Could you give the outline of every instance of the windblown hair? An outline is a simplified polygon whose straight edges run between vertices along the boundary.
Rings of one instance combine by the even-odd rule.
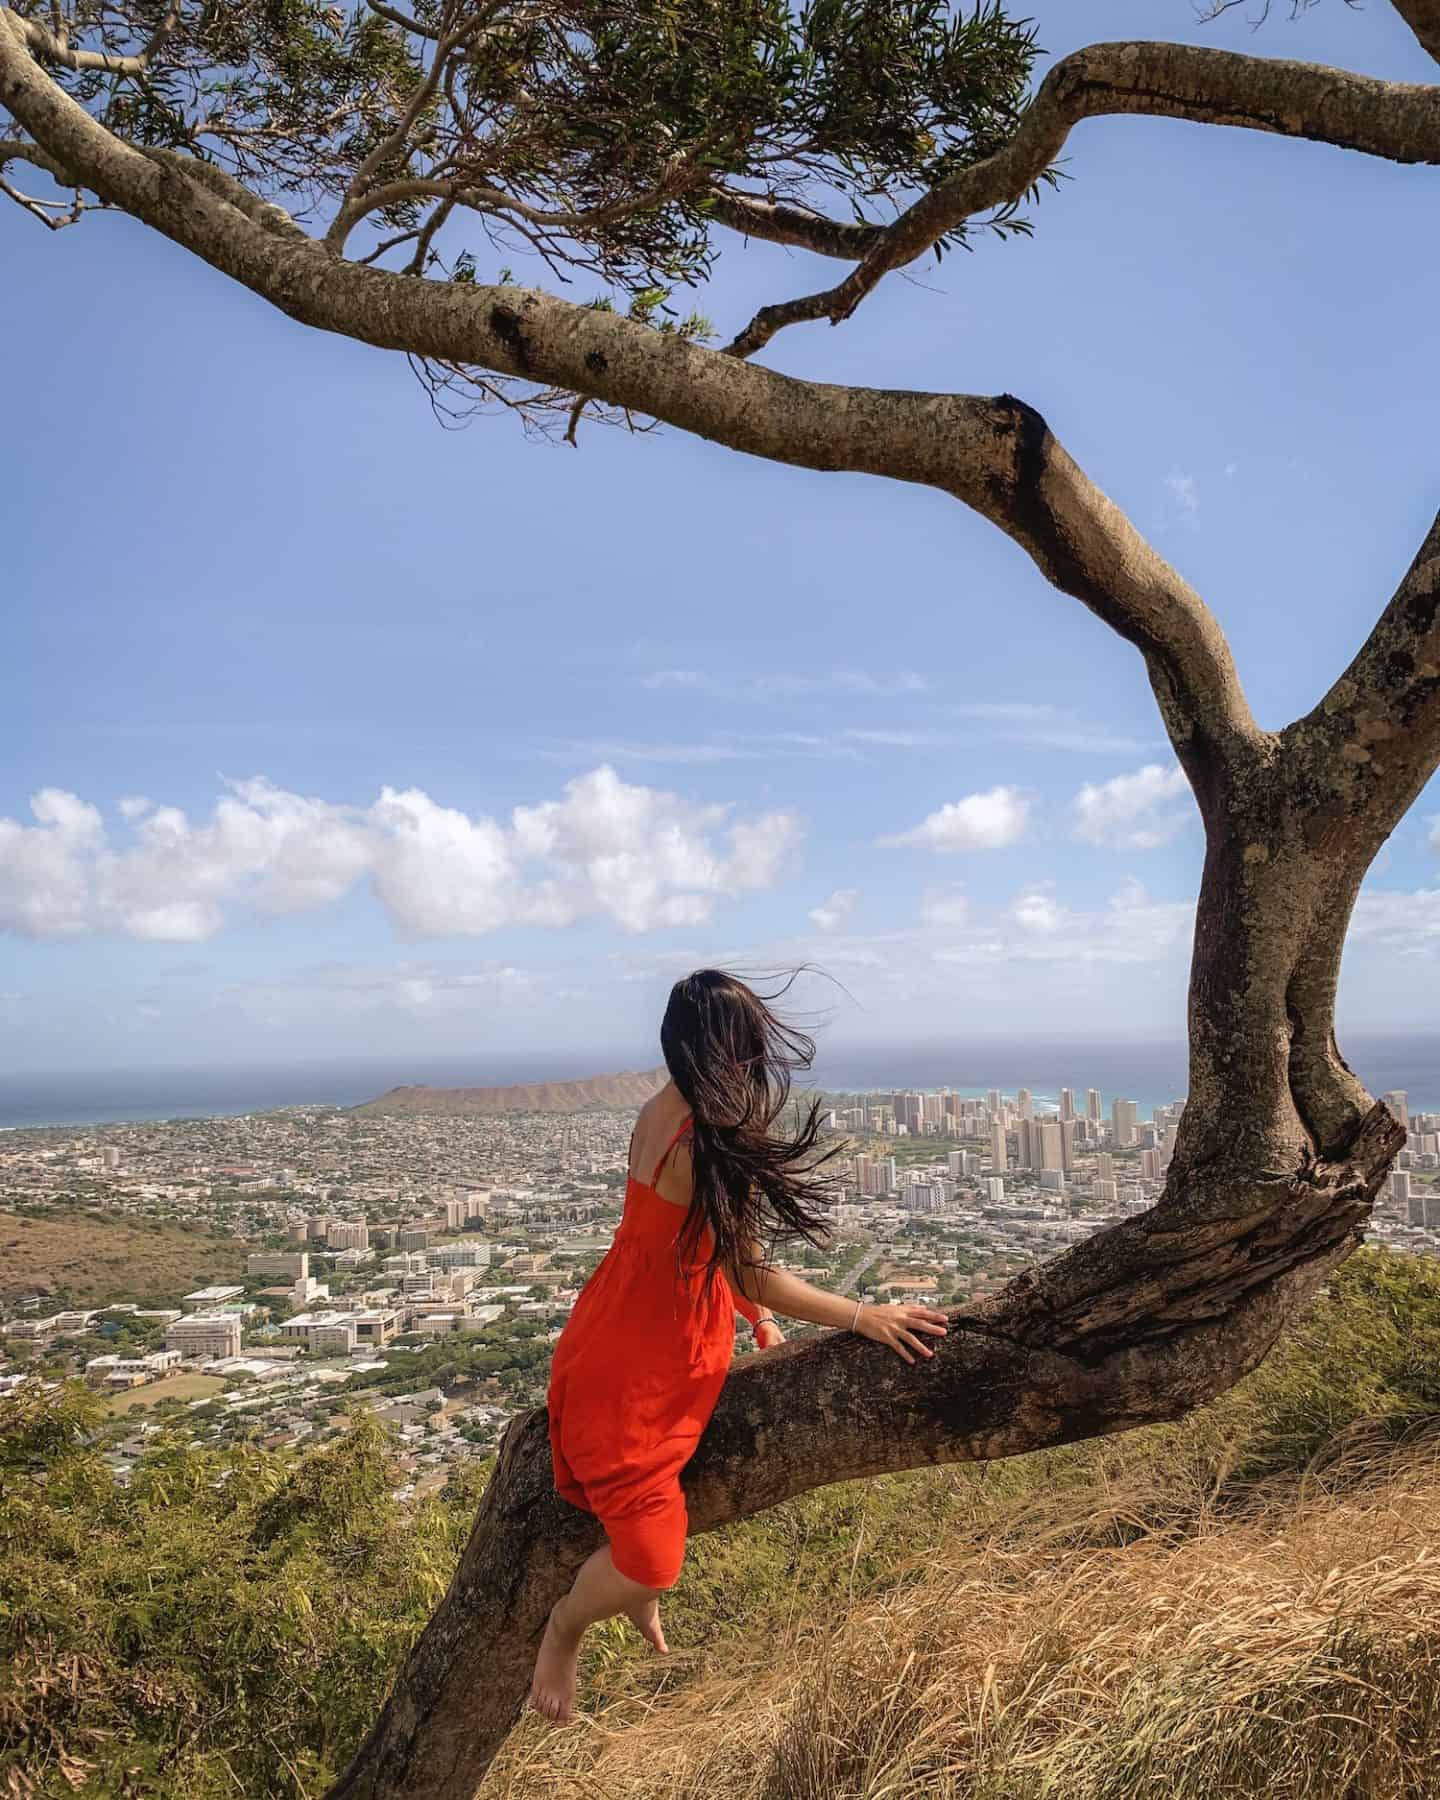
[[[755,1247],[798,1238],[818,1244],[826,1229],[825,1207],[832,1194],[823,1167],[839,1150],[818,1148],[821,1108],[818,1097],[786,1128],[793,1074],[812,1066],[815,1041],[777,1016],[771,1006],[789,991],[799,971],[791,972],[773,992],[761,995],[733,973],[705,968],[674,984],[661,1027],[661,1045],[667,1069],[692,1112],[693,1197],[679,1237],[679,1255],[686,1267],[695,1265],[708,1226],[712,1246],[704,1262],[707,1285],[724,1266],[739,1271],[755,1266]]]

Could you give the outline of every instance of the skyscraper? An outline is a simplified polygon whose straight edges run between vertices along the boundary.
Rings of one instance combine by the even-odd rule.
[[[1138,1107],[1134,1101],[1117,1098],[1112,1105],[1112,1129],[1114,1145],[1119,1148],[1133,1147],[1137,1138]]]
[[[1086,1115],[1092,1122],[1099,1123],[1102,1119],[1102,1104],[1101,1095],[1098,1090],[1087,1090],[1086,1101]]]
[[[992,1170],[998,1174],[1008,1170],[1008,1156],[1007,1135],[1003,1126],[997,1123],[991,1126],[990,1137],[990,1156]]]
[[[1018,1092],[1017,1101],[1017,1109],[1021,1119],[1028,1120],[1033,1117],[1033,1097],[1029,1088],[1021,1087]]]
[[[1074,1095],[1072,1090],[1068,1088],[1061,1088],[1059,1096],[1059,1117],[1062,1122],[1072,1121],[1075,1117]]]
[[[1389,1111],[1394,1115],[1401,1125],[1409,1128],[1408,1091],[1397,1090],[1388,1092],[1382,1095],[1382,1101]]]

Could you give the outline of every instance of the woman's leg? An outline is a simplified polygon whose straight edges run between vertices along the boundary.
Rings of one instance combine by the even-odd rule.
[[[659,1618],[658,1589],[642,1585],[616,1570],[608,1542],[587,1559],[568,1594],[553,1608],[540,1646],[529,1701],[536,1710],[557,1722],[565,1722],[573,1715],[578,1651],[585,1630],[594,1623],[623,1614],[629,1618],[660,1654],[668,1653]]]

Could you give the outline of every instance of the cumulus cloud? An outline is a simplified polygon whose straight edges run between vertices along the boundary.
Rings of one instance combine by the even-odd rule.
[[[943,963],[987,964],[1046,962],[1071,966],[1086,964],[1165,964],[1182,957],[1193,927],[1194,901],[1156,901],[1135,878],[1126,878],[1102,909],[1080,911],[1065,907],[1050,884],[1031,884],[1002,913],[981,913],[958,941],[934,948],[932,959]]]
[[[1028,933],[1050,934],[1059,930],[1064,921],[1064,913],[1056,900],[1049,883],[1028,888],[1019,895],[1012,908],[1013,917],[1022,930]]]
[[[810,910],[808,917],[821,931],[833,931],[842,926],[848,919],[859,897],[859,889],[837,889],[820,905]]]
[[[566,784],[559,799],[514,809],[508,822],[442,805],[420,789],[386,789],[363,809],[293,794],[259,778],[228,783],[208,818],[197,822],[176,807],[129,799],[120,809],[125,828],[117,842],[97,808],[72,794],[45,788],[31,800],[32,824],[0,818],[0,928],[41,939],[112,933],[149,940],[198,941],[214,936],[237,905],[274,915],[332,905],[366,878],[398,931],[409,937],[476,935],[514,924],[564,926],[586,917],[606,917],[631,932],[706,922],[717,899],[773,885],[801,835],[795,815],[781,811],[738,819],[723,805],[696,806],[669,791],[628,784],[604,765]]]
[[[1083,785],[1073,803],[1075,837],[1091,844],[1129,850],[1157,848],[1178,834],[1193,815],[1188,781],[1178,765],[1148,764],[1132,774],[1118,776],[1104,783]]]
[[[987,791],[973,794],[939,808],[911,830],[877,840],[884,847],[921,847],[947,853],[970,850],[1002,848],[1017,842],[1024,836],[1029,816],[1029,801],[1013,787],[999,786]]]

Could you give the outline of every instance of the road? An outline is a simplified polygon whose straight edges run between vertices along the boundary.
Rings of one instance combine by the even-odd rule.
[[[842,1295],[850,1293],[868,1268],[881,1256],[883,1247],[875,1243],[842,1281],[835,1291]]]

